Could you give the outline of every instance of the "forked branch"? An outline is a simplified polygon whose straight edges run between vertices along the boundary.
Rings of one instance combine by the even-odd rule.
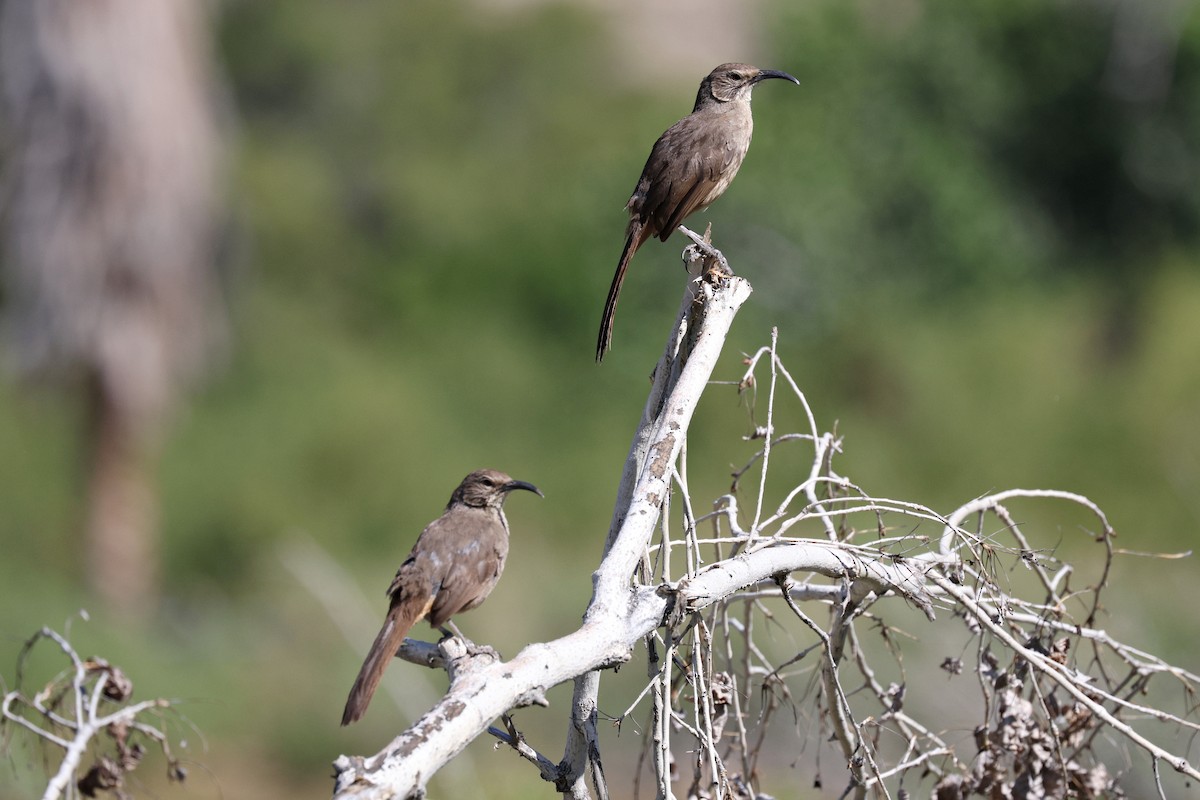
[[[695,280],[690,282],[630,448],[584,625],[562,639],[530,645],[505,664],[450,651],[405,645],[400,655],[424,664],[446,664],[452,681],[446,697],[374,758],[338,759],[337,796],[384,798],[419,796],[435,771],[499,718],[490,731],[570,798],[608,797],[611,770],[601,758],[601,670],[623,663],[643,644],[647,678],[618,724],[642,708],[648,717],[640,768],[649,765],[658,798],[669,798],[685,780],[687,797],[750,798],[768,791],[777,778],[762,771],[770,750],[813,752],[814,783],[831,769],[844,797],[909,795],[919,783],[939,798],[991,797],[1017,786],[1034,786],[1046,796],[1120,797],[1111,742],[1143,752],[1152,779],[1161,787],[1163,760],[1180,774],[1200,780],[1176,737],[1176,730],[1200,731],[1189,706],[1169,711],[1142,699],[1152,680],[1174,681],[1192,697],[1200,680],[1193,673],[1112,638],[1095,626],[1116,554],[1110,522],[1093,501],[1068,491],[1014,490],[977,498],[945,515],[920,503],[873,496],[834,467],[843,440],[824,430],[772,343],[746,358],[738,380],[710,382],[731,319],[750,292],[749,284],[724,272],[706,239],[685,251]],[[738,464],[729,490],[700,515],[691,495],[686,444],[693,411],[703,391],[735,386],[748,408],[750,451],[727,459]],[[1089,515],[1104,556],[1098,578],[1081,583],[1073,567],[1020,527],[1011,506],[1042,502],[1073,504]],[[557,764],[529,743],[505,714],[515,707],[543,703],[547,688],[570,679],[576,682],[563,756]],[[946,710],[913,707],[907,687],[914,678],[950,680],[959,710],[975,715],[973,738],[946,735]],[[912,672],[902,645],[937,624],[963,640],[952,654]],[[791,725],[775,725],[783,709],[791,713]],[[779,742],[792,729],[801,741]],[[766,420],[755,418],[765,398]]]

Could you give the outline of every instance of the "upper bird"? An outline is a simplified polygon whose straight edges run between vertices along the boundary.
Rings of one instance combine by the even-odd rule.
[[[664,242],[689,215],[705,208],[725,191],[737,173],[749,147],[753,126],[750,102],[754,85],[772,77],[800,84],[796,78],[782,71],[760,69],[747,64],[727,63],[717,67],[701,82],[692,112],[665,131],[655,143],[634,191],[626,206],[630,216],[625,242],[604,309],[597,345],[596,360],[600,362],[610,346],[616,305],[627,268],[634,254],[646,240],[656,236]]]
[[[486,599],[496,584],[504,567],[509,547],[509,529],[502,507],[509,492],[520,489],[542,494],[533,484],[516,480],[501,472],[485,469],[467,475],[453,493],[444,513],[422,531],[408,557],[398,570],[388,590],[391,600],[386,619],[369,652],[348,697],[341,724],[348,725],[362,717],[388,665],[411,628],[422,618],[427,618],[432,626],[442,629],[454,614],[475,608]]]

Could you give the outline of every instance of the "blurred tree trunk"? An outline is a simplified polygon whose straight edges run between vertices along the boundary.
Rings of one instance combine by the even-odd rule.
[[[213,223],[220,144],[216,121],[205,4],[190,0],[4,0],[0,24],[0,47],[8,145],[5,319],[11,353],[22,376],[53,380],[79,395],[88,408],[85,573],[98,596],[115,610],[133,614],[152,607],[158,581],[157,506],[153,475],[162,425],[178,393],[200,372],[225,329],[213,259]]]

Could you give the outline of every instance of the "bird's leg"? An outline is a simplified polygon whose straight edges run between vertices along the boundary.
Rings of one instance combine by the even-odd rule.
[[[693,241],[694,245],[705,255],[715,260],[720,266],[722,271],[727,275],[732,275],[733,273],[724,255],[710,243],[711,226],[703,237],[681,224],[677,229]]]

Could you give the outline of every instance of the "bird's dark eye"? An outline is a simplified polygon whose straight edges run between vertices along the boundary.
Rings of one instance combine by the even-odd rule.
[[[741,81],[746,77],[742,73],[738,72],[731,72],[730,77],[736,81]]]

